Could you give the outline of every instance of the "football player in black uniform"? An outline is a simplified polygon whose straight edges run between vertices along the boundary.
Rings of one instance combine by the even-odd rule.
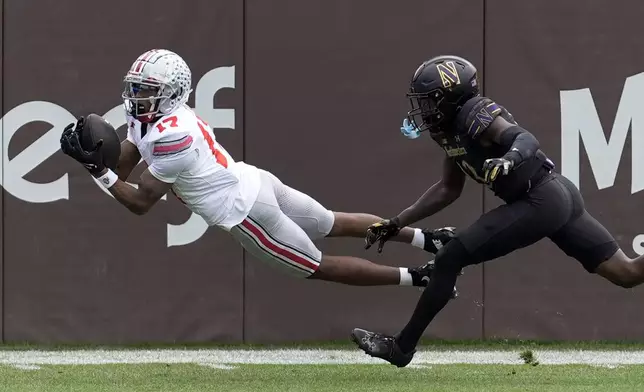
[[[442,178],[428,189],[416,202],[392,219],[384,220],[369,227],[366,238],[367,243],[383,242],[403,227],[436,213],[449,205],[461,195],[466,175],[489,188],[506,203],[484,214],[470,226],[457,232],[436,254],[433,274],[409,322],[397,335],[390,336],[357,328],[352,331],[352,340],[369,355],[381,358],[399,367],[405,367],[411,360],[420,337],[429,324],[448,302],[460,270],[465,267],[498,258],[547,237],[569,256],[577,259],[589,273],[596,273],[617,285],[629,288],[644,282],[644,257],[631,259],[625,255],[609,232],[586,211],[583,199],[577,187],[566,178],[553,170],[555,165],[543,152],[536,137],[519,125],[505,108],[488,98],[480,95],[476,68],[466,59],[455,56],[439,56],[424,62],[414,74],[408,95],[413,106],[401,128],[404,135],[414,138],[424,131],[445,150]]]

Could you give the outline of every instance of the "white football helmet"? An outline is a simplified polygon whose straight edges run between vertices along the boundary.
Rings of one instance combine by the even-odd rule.
[[[145,122],[152,122],[156,117],[169,114],[185,103],[188,99],[191,92],[191,72],[185,61],[178,55],[171,51],[163,49],[153,49],[142,54],[134,62],[124,78],[125,89],[122,95],[126,112],[140,121]]]

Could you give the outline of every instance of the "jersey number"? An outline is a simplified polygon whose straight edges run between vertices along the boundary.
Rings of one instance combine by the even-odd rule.
[[[215,146],[215,143],[207,129],[208,125],[199,118],[198,119],[198,125],[207,143],[216,159],[219,164],[225,168],[228,166],[227,159]],[[167,129],[163,124],[169,124],[169,127],[176,127],[178,126],[177,122],[178,120],[177,116],[171,116],[158,123],[156,126],[160,134]]]
[[[158,128],[159,133],[162,133],[166,128],[163,124],[169,124],[170,127],[177,127],[177,116],[172,116],[165,119],[156,125],[157,130]]]
[[[219,164],[225,168],[228,166],[227,159],[215,146],[215,143],[207,129],[207,125],[200,119],[198,119],[198,125],[207,143],[216,159]]]

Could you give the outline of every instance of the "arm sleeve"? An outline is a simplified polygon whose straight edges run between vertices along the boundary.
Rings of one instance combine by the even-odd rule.
[[[500,137],[502,146],[508,146],[509,148],[508,152],[504,155],[504,158],[511,160],[517,165],[524,161],[533,157],[538,149],[540,148],[540,144],[534,135],[533,135],[528,131],[517,125],[516,125],[504,130]]]

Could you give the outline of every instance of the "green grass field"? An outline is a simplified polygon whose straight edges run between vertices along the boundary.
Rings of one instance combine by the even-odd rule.
[[[644,350],[644,341],[562,341],[506,339],[468,340],[454,340],[422,339],[419,344],[426,350],[508,350],[531,349],[582,350]],[[20,342],[0,344],[0,351],[7,350],[15,351],[20,350],[44,349],[51,350],[126,349],[183,349],[187,348],[204,349],[304,349],[312,348],[329,349],[344,349],[353,350],[357,347],[347,338],[346,340],[313,342],[296,342],[285,344],[235,344],[213,343],[189,343],[179,344],[154,342],[117,345],[105,345],[88,343],[58,344],[45,345],[26,342]]]
[[[78,391],[105,392],[140,392],[263,391],[268,392],[323,391],[333,392],[342,391],[386,392],[423,391],[493,391],[497,392],[518,391],[567,391],[604,392],[609,389],[622,392],[644,390],[644,366],[621,366],[614,369],[579,365],[531,366],[527,365],[433,365],[428,367],[398,369],[392,366],[372,365],[242,365],[229,369],[218,369],[192,364],[141,364],[128,365],[43,366],[38,370],[22,370],[4,366],[0,367],[1,391],[22,392],[74,392]]]
[[[518,391],[620,391],[644,391],[644,345],[640,343],[608,342],[570,343],[515,341],[477,342],[434,342],[423,344],[410,366],[400,369],[365,355],[350,343],[298,344],[275,346],[192,345],[188,347],[172,345],[104,346],[40,346],[17,344],[0,346],[0,392],[60,392],[128,392],[267,391],[367,391],[371,392],[436,391],[488,391],[495,392]]]

